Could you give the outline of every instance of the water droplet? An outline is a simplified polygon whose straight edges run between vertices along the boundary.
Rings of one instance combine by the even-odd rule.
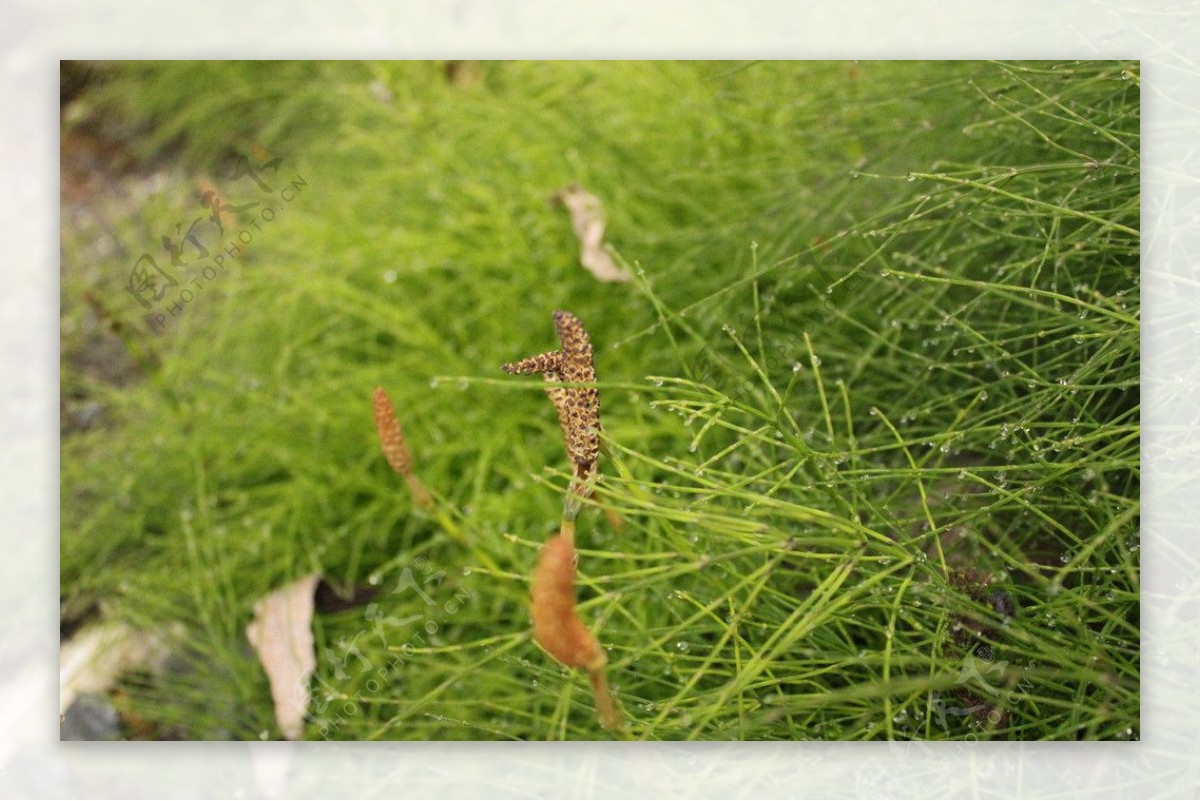
[[[397,279],[397,272],[394,270],[389,270],[384,273],[383,277],[385,282],[389,284],[394,283]]]
[[[686,652],[690,649],[690,644],[686,641],[678,641],[676,645],[677,650],[681,652]]]

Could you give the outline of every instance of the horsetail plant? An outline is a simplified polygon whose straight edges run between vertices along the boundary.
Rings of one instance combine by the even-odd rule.
[[[597,473],[600,425],[598,389],[591,387],[562,385],[596,381],[593,350],[587,333],[579,319],[569,312],[558,311],[554,313],[555,328],[563,348],[504,365],[504,371],[513,374],[542,373],[548,384],[546,391],[557,411],[568,454],[573,464],[572,481],[564,497],[564,511],[559,533],[551,537],[542,547],[531,585],[531,613],[535,639],[555,659],[566,667],[586,669],[593,692],[599,721],[609,731],[622,729],[622,715],[609,691],[606,676],[606,656],[596,637],[577,615],[574,585],[578,554],[574,547],[575,521],[583,499],[590,496]]]
[[[549,385],[546,390],[557,412],[573,470],[571,484],[564,497],[564,510],[559,532],[543,544],[531,583],[531,615],[535,640],[554,659],[568,668],[583,668],[589,676],[600,724],[612,732],[623,727],[622,715],[609,690],[606,677],[606,655],[595,636],[577,615],[574,586],[578,554],[575,548],[575,522],[584,499],[592,496],[600,447],[599,390],[577,384],[596,381],[593,352],[587,332],[577,317],[561,310],[553,318],[563,348],[504,365],[504,371],[515,374],[542,373]],[[376,388],[373,398],[374,418],[384,456],[393,470],[404,478],[415,503],[422,510],[433,513],[448,533],[462,545],[467,541],[450,516],[413,472],[411,456],[390,398],[383,388]],[[614,514],[609,514],[610,523],[619,528],[623,522]]]
[[[459,523],[462,519],[461,514],[443,499],[433,494],[416,475],[412,468],[412,459],[404,438],[403,430],[387,392],[381,386],[374,391],[373,400],[374,417],[382,451],[390,467],[403,478],[418,509],[432,516],[452,540],[465,547],[488,568],[498,570],[498,566],[488,554],[476,547],[467,537]]]
[[[374,391],[373,406],[376,426],[385,458],[394,471],[403,477],[418,507],[427,510],[433,507],[433,501],[425,486],[413,472],[411,465],[411,457],[405,442],[402,428],[389,396],[383,388],[379,387]]]

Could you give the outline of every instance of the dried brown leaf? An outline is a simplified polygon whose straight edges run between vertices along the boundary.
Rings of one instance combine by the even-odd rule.
[[[60,646],[60,713],[64,713],[80,694],[109,691],[121,674],[136,669],[144,669],[154,673],[160,671],[170,653],[168,642],[181,634],[181,627],[173,626],[158,632],[151,632],[135,629],[122,622],[101,622],[84,628]]]
[[[303,721],[310,701],[309,680],[316,664],[312,623],[314,608],[314,594],[320,575],[313,573],[273,592],[256,603],[254,609],[255,617],[246,629],[246,636],[255,649],[269,679],[277,722],[286,740],[297,740],[303,732]]]
[[[580,242],[580,263],[602,282],[628,282],[631,278],[630,273],[616,263],[603,245],[603,236],[606,224],[602,204],[599,199],[576,184],[571,184],[555,193],[554,199],[567,208],[570,214],[573,228]]]

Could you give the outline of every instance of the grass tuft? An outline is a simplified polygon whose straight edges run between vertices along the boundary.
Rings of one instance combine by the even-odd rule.
[[[484,63],[463,83],[434,63],[165,62],[100,65],[106,79],[73,118],[100,119],[155,172],[118,178],[114,195],[63,207],[63,387],[66,413],[97,404],[98,422],[63,436],[61,595],[64,619],[92,606],[139,626],[183,625],[175,670],[125,679],[126,702],[165,737],[276,738],[268,686],[242,636],[256,598],[315,569],[344,592],[364,583],[381,591],[369,605],[317,615],[318,662],[309,739],[601,739],[586,679],[546,660],[529,635],[529,579],[541,545],[556,529],[572,474],[540,383],[502,375],[496,366],[546,346],[548,314],[569,307],[588,323],[605,411],[600,477],[577,522],[579,612],[606,648],[609,680],[635,739],[1124,739],[1139,738],[1139,89],[1136,63]],[[195,217],[202,180],[226,190],[231,202],[273,201],[279,215],[160,331],[124,289],[133,260]],[[574,181],[604,201],[613,255],[634,280],[601,285],[578,264],[578,242],[550,193]],[[387,386],[420,479],[438,499],[429,510],[398,485],[375,440],[370,391]],[[269,196],[229,171],[236,153],[281,157]],[[134,356],[125,381],[92,369],[99,345],[118,342]],[[620,533],[605,524],[601,505],[625,518]]]

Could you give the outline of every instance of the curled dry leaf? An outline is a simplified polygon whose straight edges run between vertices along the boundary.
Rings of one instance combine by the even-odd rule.
[[[80,694],[108,691],[122,673],[136,669],[143,669],[153,673],[160,672],[170,653],[167,642],[182,635],[182,626],[174,625],[162,631],[152,632],[135,629],[122,622],[102,622],[85,628],[60,646],[60,714],[65,712]]]
[[[255,604],[253,621],[247,626],[246,636],[255,649],[269,679],[276,719],[285,738],[294,741],[301,736],[310,698],[309,681],[316,664],[312,623],[315,590],[320,577],[314,573],[273,592]]]
[[[602,282],[628,282],[631,277],[628,271],[617,265],[603,245],[603,236],[606,224],[602,205],[599,199],[576,184],[570,184],[554,194],[553,199],[565,206],[570,213],[573,228],[580,242],[580,263]]]

